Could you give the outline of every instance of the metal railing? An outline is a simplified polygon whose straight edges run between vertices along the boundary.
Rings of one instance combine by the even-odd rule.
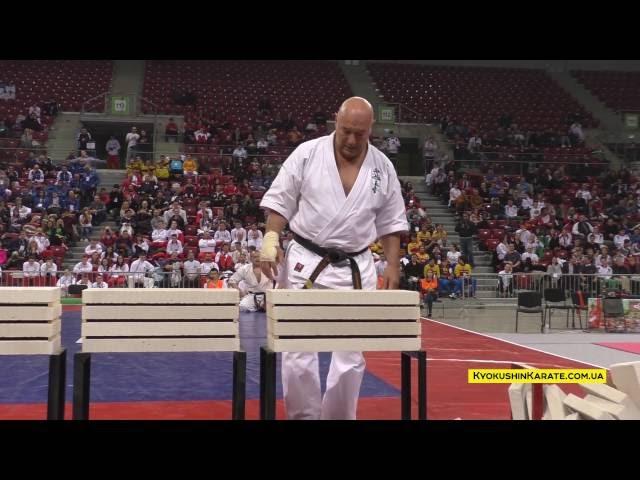
[[[152,271],[146,272],[120,272],[116,273],[95,271],[84,274],[71,272],[73,279],[73,285],[79,285],[85,279],[92,284],[97,281],[98,276],[102,276],[103,280],[112,288],[203,288],[209,275],[203,274],[186,274],[182,272],[171,272],[163,271],[159,266]],[[29,275],[21,270],[3,270],[0,276],[0,286],[7,287],[44,287],[55,286],[64,275],[64,270],[42,275],[42,274]],[[229,271],[220,272],[220,279],[227,280],[233,273]],[[63,295],[68,295],[68,285],[62,281]]]
[[[395,123],[426,123],[426,115],[404,104],[397,102],[388,102],[383,102],[385,106],[390,106],[395,107]]]
[[[545,289],[558,288],[564,291],[569,301],[571,292],[582,291],[594,296],[605,295],[611,293],[640,297],[640,274],[611,274],[607,275],[599,274],[549,274],[545,271],[533,271],[528,273],[516,272],[506,276],[502,276],[497,273],[474,273],[468,278],[463,280],[462,278],[452,279],[450,285],[445,282],[439,282],[439,293],[444,296],[455,291],[460,299],[472,297],[487,299],[494,298],[516,298],[518,293],[522,291],[536,291],[543,295]]]

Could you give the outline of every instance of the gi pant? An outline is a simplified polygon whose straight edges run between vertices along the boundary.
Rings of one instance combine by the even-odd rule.
[[[361,352],[333,352],[324,397],[322,396],[319,372],[318,354],[306,352],[283,352],[281,369],[284,397],[288,418],[301,420],[306,419],[355,420],[359,393],[365,369],[365,360]],[[279,288],[301,288],[322,258],[303,247],[293,240],[287,248],[284,264],[279,266],[280,270]],[[351,274],[348,261],[339,266],[329,265],[318,278],[313,288],[353,289]],[[369,250],[355,257],[361,272],[362,288],[366,290],[376,290],[376,277],[373,258]]]

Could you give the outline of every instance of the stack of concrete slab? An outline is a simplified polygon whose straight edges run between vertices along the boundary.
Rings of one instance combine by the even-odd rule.
[[[586,395],[582,398],[573,394],[565,394],[558,385],[551,384],[543,386],[544,409],[543,420],[640,420],[640,362],[627,362],[611,365],[609,369],[610,384],[580,384]],[[531,419],[531,393],[532,389],[530,384],[512,384],[509,388],[509,396],[513,420],[526,420]]]

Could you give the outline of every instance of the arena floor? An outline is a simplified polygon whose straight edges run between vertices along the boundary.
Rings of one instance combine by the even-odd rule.
[[[548,334],[512,333],[513,319],[503,324],[502,333],[480,333],[461,327],[466,321],[447,316],[443,321],[423,319],[423,345],[428,355],[428,419],[510,419],[510,412],[505,385],[471,385],[467,383],[467,368],[490,368],[520,362],[546,368],[607,366],[616,362],[640,360],[639,353],[631,353],[640,343],[640,335],[599,334],[556,330]],[[229,419],[231,415],[231,393],[232,353],[163,353],[137,354],[94,354],[92,364],[91,419]],[[48,361],[44,356],[5,356],[0,364],[0,419],[45,419]],[[366,353],[367,368],[361,391],[357,418],[364,420],[400,419],[400,353]],[[242,314],[240,323],[243,348],[247,351],[247,419],[258,419],[259,389],[259,346],[265,343],[266,330],[264,314]],[[65,306],[63,316],[62,341],[68,352],[66,419],[71,418],[72,378],[73,354],[80,350],[80,306]],[[330,360],[330,354],[320,354],[320,364],[323,387]],[[278,379],[277,418],[286,418]],[[579,387],[570,384],[565,390],[580,393]],[[414,419],[417,414],[417,399],[414,397]],[[603,342],[617,344],[608,346],[596,345]],[[500,330],[496,322],[491,329]]]

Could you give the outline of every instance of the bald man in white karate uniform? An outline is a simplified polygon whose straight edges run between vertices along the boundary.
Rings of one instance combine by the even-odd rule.
[[[333,261],[318,273],[316,269],[326,255],[326,249],[336,249],[354,259],[360,273],[361,288],[367,290],[376,289],[376,274],[373,257],[367,246],[379,237],[389,263],[384,273],[383,289],[397,289],[399,285],[399,260],[400,234],[409,229],[399,182],[393,165],[385,155],[369,143],[373,119],[373,107],[364,99],[354,96],[343,103],[336,117],[336,131],[330,135],[302,143],[286,160],[269,190],[262,199],[261,206],[269,212],[261,252],[262,270],[278,281],[279,288],[315,288],[348,289],[358,288],[356,276],[348,260]],[[327,380],[327,388],[323,399],[321,393],[317,353],[287,352],[282,355],[283,391],[288,417],[292,419],[355,419],[360,388],[365,370],[365,361],[361,352],[334,352]],[[279,245],[279,236],[287,223],[295,235],[284,253]]]

